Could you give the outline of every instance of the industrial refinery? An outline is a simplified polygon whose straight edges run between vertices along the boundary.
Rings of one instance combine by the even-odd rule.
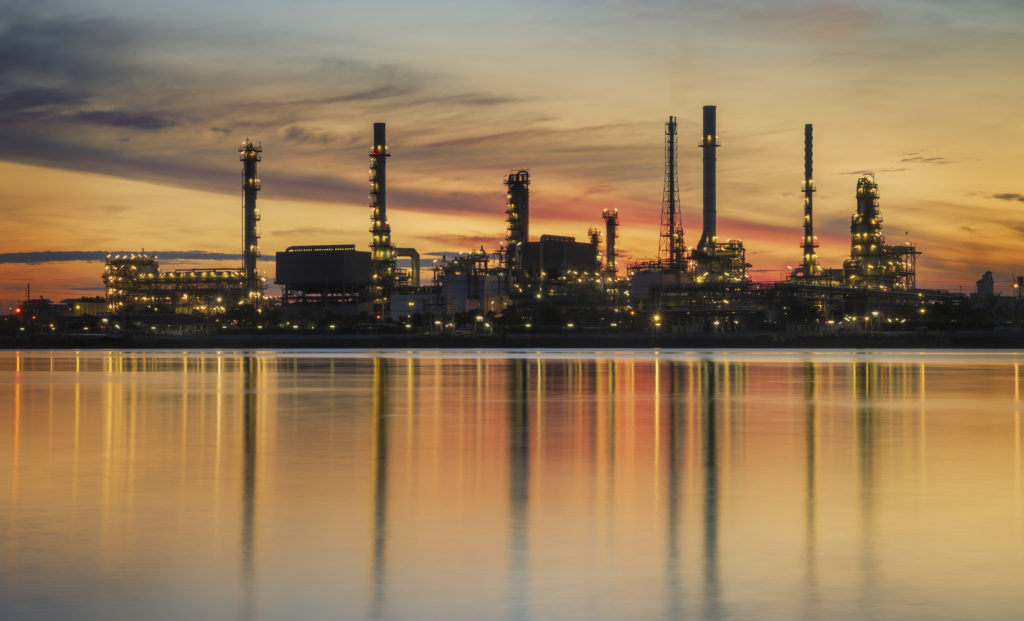
[[[327,245],[297,244],[276,252],[275,284],[281,287],[280,297],[267,295],[267,281],[257,272],[261,214],[256,202],[262,185],[257,170],[263,147],[247,138],[238,149],[242,166],[242,264],[237,269],[195,268],[161,272],[157,256],[141,252],[109,255],[103,272],[105,313],[121,317],[117,328],[139,325],[162,330],[173,324],[180,333],[212,327],[267,330],[302,327],[435,334],[475,334],[580,330],[635,331],[688,334],[789,330],[816,332],[899,329],[962,320],[970,305],[966,295],[916,288],[917,247],[908,241],[890,245],[883,234],[879,185],[871,174],[862,175],[851,190],[850,252],[840,267],[820,266],[814,229],[813,126],[805,125],[802,205],[794,205],[794,215],[802,213],[801,257],[785,281],[753,282],[743,240],[719,234],[716,172],[721,143],[718,136],[716,106],[702,108],[702,130],[697,142],[702,166],[702,229],[699,235],[683,231],[679,192],[679,140],[676,116],[669,116],[664,133],[664,179],[659,230],[650,237],[658,258],[625,264],[616,256],[616,239],[630,215],[611,208],[594,214],[604,225],[581,228],[579,241],[573,232],[531,232],[530,190],[532,170],[515,168],[504,175],[504,236],[495,235],[495,247],[470,249],[433,260],[422,283],[419,250],[396,244],[403,236],[389,225],[387,168],[390,157],[385,123],[374,123],[369,153],[368,238]],[[495,212],[496,231],[503,215]]]

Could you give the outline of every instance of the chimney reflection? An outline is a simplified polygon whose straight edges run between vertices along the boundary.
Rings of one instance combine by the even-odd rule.
[[[529,495],[529,365],[526,359],[518,358],[510,362],[508,423],[509,427],[509,556],[509,612],[512,619],[525,619],[529,617],[527,602],[528,586],[528,528],[527,519]],[[542,390],[538,384],[538,393]]]
[[[718,503],[719,481],[718,474],[717,413],[716,402],[720,372],[724,365],[706,359],[701,361],[700,368],[701,380],[700,385],[701,395],[702,451],[704,459],[704,572],[705,618],[718,619],[720,615],[719,572],[718,563]]]
[[[371,618],[381,618],[385,601],[386,576],[387,494],[388,427],[387,418],[388,378],[390,370],[390,361],[385,358],[373,358],[373,369],[372,419],[373,423],[373,529]]]
[[[685,450],[685,433],[686,427],[683,420],[682,403],[685,396],[684,380],[687,370],[680,361],[671,361],[668,368],[669,374],[668,467],[667,546],[667,572],[668,618],[683,618],[682,587],[682,573],[680,569],[680,525],[682,514],[681,506],[683,477],[681,453]]]
[[[804,367],[805,433],[806,471],[805,514],[806,541],[805,554],[805,580],[806,584],[805,601],[808,606],[807,613],[811,619],[817,616],[814,609],[818,599],[817,588],[818,583],[816,559],[816,488],[817,448],[817,404],[816,389],[818,382],[817,363],[805,362]]]
[[[877,591],[877,569],[875,563],[874,545],[875,499],[874,481],[875,477],[875,451],[877,439],[878,414],[874,407],[874,401],[879,389],[880,379],[879,364],[862,362],[853,364],[853,388],[855,408],[855,427],[860,485],[861,567],[861,598],[865,606]]]
[[[257,425],[259,362],[255,356],[250,355],[243,358],[242,363],[244,391],[243,395],[243,483],[242,506],[242,537],[243,619],[252,618],[254,551],[255,489],[257,437]]]

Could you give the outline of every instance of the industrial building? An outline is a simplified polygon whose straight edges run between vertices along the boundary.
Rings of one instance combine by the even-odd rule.
[[[402,302],[394,316],[400,318],[408,314],[410,296],[420,296],[420,255],[415,248],[397,247],[393,244],[391,227],[387,219],[387,158],[391,157],[386,137],[386,123],[378,122],[373,124],[373,141],[369,153],[370,160],[369,179],[370,239],[369,252],[357,251],[355,244],[293,246],[276,254],[276,283],[282,286],[282,308],[291,313],[307,316],[315,312],[348,315],[372,314],[374,320],[385,321],[392,317],[392,296],[402,294]],[[409,269],[400,268],[397,261],[400,257],[409,258]],[[413,307],[422,306],[422,302],[414,302]]]
[[[275,283],[282,285],[282,304],[294,303],[335,304],[357,301],[371,280],[371,252],[356,251],[355,245],[322,245],[318,246],[290,246],[283,252],[276,252],[276,270]]]
[[[103,278],[106,290],[106,303],[108,312],[155,312],[216,314],[225,312],[230,308],[250,302],[251,298],[245,272],[238,269],[210,268],[184,269],[167,272],[160,271],[157,257],[153,255],[128,253],[108,256],[104,270]]]
[[[262,146],[246,139],[238,149],[243,166],[242,177],[243,203],[243,234],[242,247],[243,265],[239,268],[193,268],[161,273],[157,257],[143,253],[108,254],[103,276],[107,311],[112,313],[129,312],[153,312],[219,314],[236,307],[249,305],[260,309],[264,303],[265,279],[259,276],[257,269],[260,213],[256,205],[257,194],[262,186],[257,174],[257,162],[261,161]]]
[[[369,250],[357,250],[354,244],[294,245],[276,253],[275,283],[282,287],[280,307],[286,317],[352,316],[354,321],[401,321],[405,327],[437,332],[496,320],[506,328],[655,326],[674,331],[722,331],[786,325],[820,326],[842,324],[864,317],[900,322],[937,304],[960,304],[955,295],[916,290],[917,248],[909,242],[889,245],[883,237],[878,185],[871,174],[857,180],[849,256],[838,269],[819,265],[814,227],[813,126],[804,126],[802,259],[784,283],[752,283],[744,245],[740,239],[718,238],[717,162],[720,145],[715,105],[702,108],[702,131],[697,145],[702,154],[702,230],[696,245],[687,247],[679,199],[677,118],[671,115],[665,125],[665,164],[657,258],[622,266],[615,250],[621,218],[618,209],[602,210],[603,229],[592,225],[584,242],[572,236],[543,233],[531,239],[531,171],[515,168],[505,175],[505,235],[498,247],[446,255],[434,262],[432,281],[421,287],[419,251],[395,246],[387,216],[387,161],[391,156],[384,123],[374,123],[369,172]],[[255,202],[262,183],[256,174],[263,148],[247,139],[238,150],[243,164],[243,265],[238,269],[209,268],[160,272],[157,256],[142,253],[109,255],[104,272],[108,312],[166,312],[213,315],[248,304],[260,309],[265,300],[263,279],[257,274],[261,217]],[[409,267],[399,267],[399,259],[407,259]]]

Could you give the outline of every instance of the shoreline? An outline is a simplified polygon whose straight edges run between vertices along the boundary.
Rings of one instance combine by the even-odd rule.
[[[166,349],[268,348],[279,349],[468,349],[569,348],[587,349],[615,347],[637,349],[676,348],[702,348],[847,349],[1024,349],[1024,330],[965,330],[821,335],[814,334],[765,332],[725,334],[680,334],[640,332],[608,333],[512,333],[488,336],[416,335],[392,334],[375,335],[355,334],[227,334],[178,336],[174,335],[21,335],[0,337],[0,349],[12,350],[81,349],[119,349],[123,350]]]

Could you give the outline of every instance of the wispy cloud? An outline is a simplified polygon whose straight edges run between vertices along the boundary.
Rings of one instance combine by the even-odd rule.
[[[946,164],[955,163],[955,162],[944,157],[937,156],[933,157],[929,157],[913,154],[907,154],[907,157],[903,158],[899,161],[907,163],[918,163],[941,164]]]
[[[1024,195],[1017,193],[1001,193],[991,195],[991,198],[1010,201],[1019,201],[1024,202]]]
[[[0,264],[31,264],[80,261],[91,262],[105,262],[109,254],[129,254],[136,251],[118,251],[114,252],[100,251],[37,251],[29,252],[0,253]],[[161,260],[173,261],[178,260],[209,260],[213,261],[230,260],[242,260],[242,254],[208,252],[195,250],[183,251],[175,251],[151,251],[146,254],[157,256]]]
[[[98,110],[94,111],[84,111],[76,113],[73,118],[92,124],[147,131],[157,131],[178,125],[178,122],[146,113],[138,113],[116,110]]]
[[[843,171],[839,172],[840,175],[870,175],[878,173],[888,173],[903,172],[909,170],[908,168],[880,168],[878,169],[869,170],[865,169],[861,170]]]

